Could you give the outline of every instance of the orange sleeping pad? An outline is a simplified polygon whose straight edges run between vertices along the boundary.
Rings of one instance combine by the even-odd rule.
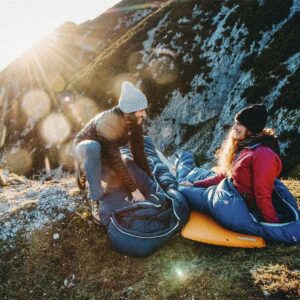
[[[267,246],[264,239],[260,237],[251,235],[238,233],[227,229],[223,227],[210,217],[202,213],[198,212],[192,211],[188,222],[181,232],[182,236],[188,239],[200,242],[209,244],[225,246],[230,247],[253,248],[262,248]]]

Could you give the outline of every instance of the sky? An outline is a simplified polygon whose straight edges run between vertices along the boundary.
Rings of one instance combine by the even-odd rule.
[[[31,47],[31,45],[42,37],[47,34],[66,21],[71,21],[79,24],[96,17],[121,0],[31,0],[0,0],[0,71],[4,69],[7,65],[15,59],[25,50]]]

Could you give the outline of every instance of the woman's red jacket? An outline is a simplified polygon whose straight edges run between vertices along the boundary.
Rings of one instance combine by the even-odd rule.
[[[233,183],[236,188],[246,201],[250,209],[256,207],[260,212],[266,222],[274,223],[278,223],[279,221],[278,217],[272,202],[272,193],[275,179],[278,177],[282,169],[282,163],[280,158],[271,148],[261,145],[255,148],[247,147],[241,150],[237,155],[233,163],[232,175]],[[225,178],[224,174],[219,174],[204,180],[196,181],[192,184],[197,187],[207,187],[218,184],[221,180]]]

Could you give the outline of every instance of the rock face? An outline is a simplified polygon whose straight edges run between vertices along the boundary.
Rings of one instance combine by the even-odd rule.
[[[215,148],[219,146],[232,122],[236,112],[249,104],[261,102],[266,104],[270,113],[268,125],[275,128],[280,140],[285,165],[287,170],[300,163],[300,102],[299,98],[300,86],[300,0],[271,0],[259,1],[255,0],[239,1],[235,0],[221,1],[122,1],[118,6],[124,8],[136,4],[141,4],[138,9],[119,12],[110,24],[106,15],[78,26],[82,30],[79,34],[83,51],[90,51],[89,37],[102,33],[101,44],[90,58],[90,63],[85,64],[68,76],[69,82],[58,92],[54,92],[50,98],[58,99],[54,109],[62,115],[55,116],[55,120],[67,119],[71,127],[69,134],[61,140],[48,140],[39,132],[40,139],[32,136],[31,132],[41,127],[42,120],[48,118],[49,112],[45,112],[40,119],[24,118],[20,143],[20,130],[13,131],[16,122],[10,121],[5,123],[9,133],[5,146],[9,151],[26,144],[28,153],[39,154],[44,150],[43,161],[36,162],[36,158],[31,162],[37,166],[44,165],[47,157],[51,165],[57,161],[66,164],[66,152],[70,151],[69,141],[72,133],[79,129],[91,116],[100,110],[110,107],[117,102],[121,81],[128,80],[134,82],[147,95],[150,105],[148,131],[155,141],[157,147],[166,153],[171,154],[182,149],[189,149],[196,152],[201,162],[212,157]],[[14,98],[15,94],[9,98],[7,107],[15,107],[13,111],[21,110]],[[75,30],[76,25],[67,23],[66,27]],[[30,87],[23,85],[22,96]],[[61,132],[67,132],[66,126],[61,125]],[[9,86],[18,85],[12,79]],[[34,142],[34,146],[28,147],[28,141]],[[81,113],[82,109],[88,112],[84,117]],[[101,30],[100,24],[105,24],[105,30]],[[84,96],[83,101],[78,95]],[[59,80],[55,83],[59,86]]]

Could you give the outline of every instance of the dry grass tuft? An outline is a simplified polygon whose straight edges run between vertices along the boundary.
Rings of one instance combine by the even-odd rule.
[[[277,294],[278,296],[282,295],[287,296],[300,296],[300,270],[292,270],[287,267],[289,266],[283,265],[278,264],[272,265],[273,264],[255,269],[251,272],[254,279],[254,283],[260,287],[263,291],[265,295]]]

